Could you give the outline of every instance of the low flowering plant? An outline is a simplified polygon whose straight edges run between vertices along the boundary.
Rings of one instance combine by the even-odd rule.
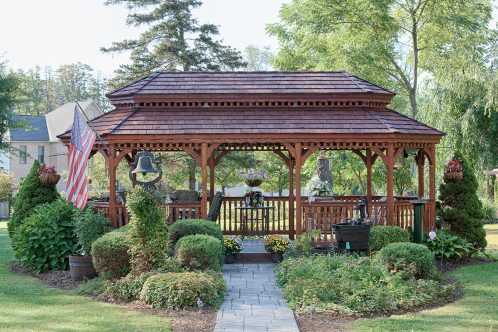
[[[242,249],[241,244],[236,240],[232,238],[227,238],[225,237],[223,241],[224,246],[225,250],[225,255],[230,256],[234,256],[240,253]]]
[[[289,246],[289,242],[288,240],[276,235],[268,236],[265,240],[265,248],[268,252],[283,255],[287,250]]]

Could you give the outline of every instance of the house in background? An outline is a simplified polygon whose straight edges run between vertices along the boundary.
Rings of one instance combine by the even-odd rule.
[[[67,149],[57,137],[57,135],[61,134],[71,128],[73,122],[76,103],[67,103],[52,111],[42,116],[22,115],[17,115],[15,120],[19,122],[21,127],[10,130],[6,138],[10,144],[10,151],[8,155],[8,161],[4,168],[7,169],[16,186],[29,171],[35,159],[49,166],[55,166],[58,173],[62,175],[62,180],[58,183],[57,188],[59,191],[63,191],[65,187],[65,179],[67,176]],[[102,114],[102,110],[91,100],[79,103],[83,110],[85,116],[90,120]]]

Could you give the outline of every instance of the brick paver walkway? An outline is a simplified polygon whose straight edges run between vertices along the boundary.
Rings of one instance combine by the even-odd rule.
[[[276,282],[273,270],[275,264],[226,264],[224,267],[224,277],[226,281],[228,290],[225,300],[217,314],[217,318],[215,332],[299,332],[293,313],[288,307]]]

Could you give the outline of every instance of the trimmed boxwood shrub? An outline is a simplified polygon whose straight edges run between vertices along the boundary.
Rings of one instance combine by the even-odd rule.
[[[23,265],[37,272],[44,272],[50,270],[64,270],[68,268],[68,256],[76,253],[78,249],[78,244],[74,229],[74,216],[77,211],[72,205],[63,199],[59,199],[51,203],[42,204],[36,208],[30,216],[26,218],[15,233],[14,238],[16,243],[15,250],[16,256]]]
[[[369,244],[369,249],[372,251],[376,251],[380,250],[387,245],[391,243],[402,242],[410,242],[410,234],[408,231],[401,228],[397,226],[388,226],[378,225],[372,227],[370,231]]]
[[[413,277],[417,279],[428,278],[434,274],[434,255],[425,245],[406,242],[400,242],[398,243],[391,243],[379,251],[377,255],[378,259],[386,266],[391,273],[399,273],[404,278],[409,278]]]
[[[131,245],[131,241],[128,232],[119,229],[105,234],[96,240],[92,245],[91,254],[93,258],[93,263],[96,270],[103,279],[116,279],[127,275],[130,270],[130,259],[129,252]]]
[[[14,234],[27,217],[31,215],[34,211],[35,207],[41,204],[53,202],[61,196],[58,193],[55,185],[45,185],[41,183],[38,175],[40,168],[39,161],[35,160],[31,169],[27,176],[23,180],[20,185],[19,190],[14,198],[13,207],[13,212],[10,220],[8,224],[8,228],[9,236],[13,239],[12,246],[16,247],[16,242],[14,238]]]
[[[175,247],[177,241],[181,238],[185,236],[199,234],[203,234],[212,236],[218,239],[222,242],[223,240],[223,234],[219,226],[215,223],[211,221],[199,219],[187,219],[178,221],[169,227],[169,249],[172,254]]]
[[[168,273],[160,274],[149,277],[143,286],[140,297],[144,302],[155,308],[179,309],[193,307],[206,306],[217,307],[222,303],[226,287],[223,278],[220,274],[201,272],[184,272],[180,273]]]
[[[182,265],[193,270],[204,270],[209,269],[215,271],[220,271],[223,259],[223,246],[221,240],[209,235],[198,234],[182,237],[177,243],[175,251],[175,256]]]
[[[110,298],[114,300],[128,302],[133,301],[138,299],[144,284],[148,278],[152,276],[157,274],[157,272],[147,272],[136,276],[129,274],[125,277],[110,283],[108,285],[105,291],[105,295]]]

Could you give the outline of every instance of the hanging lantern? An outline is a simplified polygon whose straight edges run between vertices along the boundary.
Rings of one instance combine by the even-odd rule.
[[[155,158],[153,154],[149,151],[141,151],[137,153],[134,163],[133,163],[130,171],[129,176],[133,183],[135,183],[141,186],[148,191],[152,191],[156,190],[155,184],[160,181],[162,175],[162,171],[160,166],[160,162],[159,158]],[[138,180],[136,177],[137,174],[141,174],[145,176],[149,174],[157,174],[157,176],[150,180]]]

